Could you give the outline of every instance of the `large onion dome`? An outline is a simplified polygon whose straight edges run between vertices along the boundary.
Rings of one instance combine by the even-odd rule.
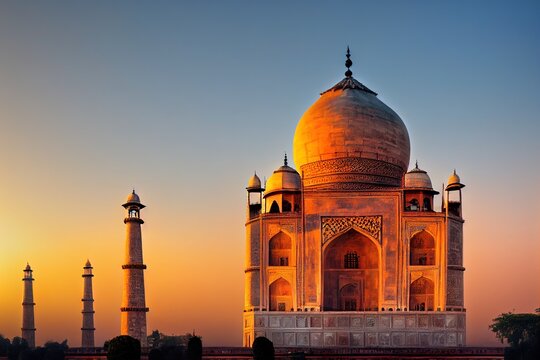
[[[377,94],[352,77],[352,72],[348,69],[344,79],[328,90],[322,93],[320,98],[304,113],[297,126],[293,142],[294,160],[303,177],[305,187],[341,189],[367,189],[393,187],[400,187],[403,176],[408,168],[410,153],[410,144],[408,132],[401,118],[391,109],[377,98]],[[348,49],[346,65],[350,69],[352,63]]]

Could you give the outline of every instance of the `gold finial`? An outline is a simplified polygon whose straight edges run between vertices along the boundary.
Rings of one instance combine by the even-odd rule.
[[[347,51],[346,55],[347,59],[346,58],[345,66],[347,67],[347,71],[345,72],[345,76],[348,78],[352,77],[352,72],[350,69],[353,63],[351,59],[350,58],[350,50],[348,45],[347,47]]]
[[[287,155],[285,152],[284,161],[284,166],[288,166],[288,162]]]

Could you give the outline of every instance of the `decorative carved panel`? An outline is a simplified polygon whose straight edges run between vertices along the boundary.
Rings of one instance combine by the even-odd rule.
[[[301,170],[303,174],[304,187],[308,188],[311,187],[348,190],[373,189],[386,186],[400,187],[402,178],[404,171],[401,167],[384,161],[359,157],[347,157],[343,158],[322,160],[306,164],[302,166]]]
[[[322,217],[321,221],[322,223],[322,242],[323,244],[335,236],[348,230],[356,228],[364,231],[382,243],[382,216],[361,216],[357,217]]]
[[[378,175],[396,179],[401,179],[404,170],[399,166],[378,160],[356,157],[345,157],[347,158],[342,158],[323,160],[309,163],[304,165],[301,169],[303,172],[304,178],[310,178],[314,176],[319,176],[325,174],[349,174],[353,173]]]
[[[267,227],[267,238],[269,239],[276,235],[276,234],[282,230],[284,230],[289,234],[294,234],[295,227],[294,224],[277,224],[273,223],[275,224],[268,224]]]
[[[450,265],[463,266],[463,254],[462,229],[462,225],[455,223],[451,223],[449,234],[448,245],[448,264]]]
[[[447,274],[447,306],[463,306],[463,272],[461,271],[449,270]]]
[[[437,224],[435,223],[429,222],[431,223],[419,224],[410,224],[407,228],[407,238],[409,239],[415,234],[421,231],[425,230],[429,232],[432,236],[437,237]]]

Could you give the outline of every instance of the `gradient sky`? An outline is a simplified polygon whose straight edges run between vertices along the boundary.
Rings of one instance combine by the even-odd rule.
[[[71,346],[80,346],[82,267],[88,257],[94,266],[96,344],[119,334],[124,231],[122,202],[134,186],[146,207],[142,212],[147,296],[149,328],[176,335],[195,330],[207,345],[241,345],[243,293],[245,185],[254,170],[266,178],[281,164],[284,152],[290,153],[296,122],[321,93],[343,78],[346,45],[351,46],[354,76],[376,92],[406,122],[412,142],[411,165],[417,158],[421,168],[428,171],[437,190],[455,167],[464,183],[465,250],[465,302],[467,309],[467,340],[469,345],[498,345],[487,325],[502,311],[527,312],[540,306],[540,4],[536,1],[393,1],[258,2],[250,1],[204,2],[146,1],[1,1],[0,6],[0,334],[11,337],[21,334],[22,270],[28,260],[34,269],[37,343],[67,338]]]

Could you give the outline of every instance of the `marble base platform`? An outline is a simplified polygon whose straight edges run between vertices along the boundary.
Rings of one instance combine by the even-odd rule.
[[[254,339],[259,336],[264,336],[271,340],[275,347],[424,347],[456,347],[465,346],[465,312],[459,312],[327,312],[278,312],[254,311],[244,313],[244,346],[250,346]]]

